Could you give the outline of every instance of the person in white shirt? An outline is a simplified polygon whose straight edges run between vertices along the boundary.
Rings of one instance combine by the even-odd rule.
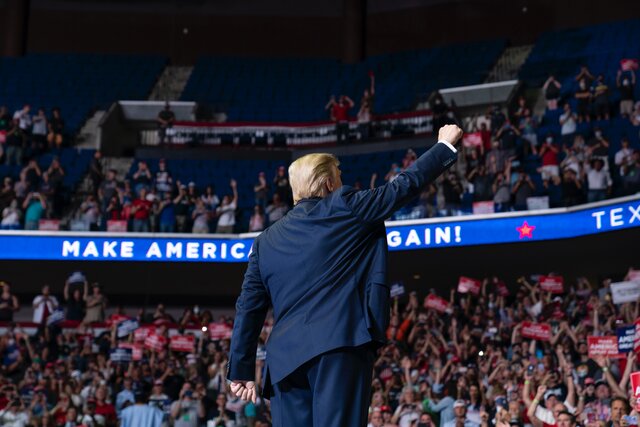
[[[49,316],[58,308],[59,304],[55,296],[50,295],[50,289],[49,285],[44,285],[42,288],[42,294],[35,297],[33,301],[33,307],[34,311],[33,318],[33,322],[39,324],[45,324]]]
[[[218,222],[216,230],[216,233],[232,233],[235,225],[235,211],[237,207],[238,196],[237,189],[237,185],[236,181],[232,179],[230,182],[230,186],[233,192],[233,197],[226,195],[224,197],[221,205],[216,210],[218,217]]]
[[[4,427],[25,427],[29,421],[29,417],[26,411],[21,410],[21,401],[17,399],[10,402],[5,409],[0,411],[0,425]]]
[[[46,137],[48,130],[48,122],[46,116],[45,110],[41,108],[38,111],[37,115],[34,116],[32,120],[33,124],[32,133],[33,141],[36,146],[38,150],[44,149],[46,145]]]
[[[31,131],[32,119],[30,115],[29,116],[30,110],[30,104],[25,104],[21,110],[18,110],[14,113],[13,118],[19,120],[19,126],[22,130],[27,131]]]
[[[634,150],[630,148],[629,140],[625,137],[621,139],[621,149],[616,152],[614,160],[616,165],[619,169],[620,176],[624,176],[625,166],[633,163],[633,154]]]
[[[587,165],[585,169],[587,173],[587,181],[589,190],[588,193],[588,202],[594,202],[604,200],[611,189],[612,181],[608,172],[604,168],[604,162],[598,158],[591,161],[591,166]]]
[[[560,116],[559,121],[561,128],[561,135],[563,144],[568,144],[570,143],[574,133],[576,132],[577,124],[577,118],[575,114],[571,109],[570,103],[564,103],[564,113]]]

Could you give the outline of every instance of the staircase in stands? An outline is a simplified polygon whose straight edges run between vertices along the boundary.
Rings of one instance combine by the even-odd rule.
[[[166,66],[153,89],[149,97],[149,100],[160,101],[174,101],[179,100],[182,93],[193,70],[193,66]]]
[[[490,83],[516,79],[518,75],[519,70],[526,60],[534,46],[532,45],[524,45],[506,48],[490,72],[485,82]]]

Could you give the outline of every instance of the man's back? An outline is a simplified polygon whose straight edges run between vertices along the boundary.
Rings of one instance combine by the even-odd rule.
[[[275,382],[313,356],[338,347],[360,345],[372,340],[365,306],[365,287],[373,282],[380,286],[381,297],[389,297],[386,282],[386,236],[383,222],[367,223],[357,216],[344,201],[354,189],[344,187],[325,198],[301,200],[292,211],[262,234],[254,248],[257,252],[261,277],[272,302],[275,322],[267,346],[269,371]]]
[[[256,353],[254,344],[247,345],[250,336],[240,332],[250,324],[256,338],[271,302],[275,323],[267,344],[267,376],[274,384],[315,356],[340,347],[354,347],[373,341],[383,341],[389,314],[389,291],[386,281],[386,234],[383,221],[419,194],[424,184],[434,179],[457,159],[455,153],[443,144],[437,144],[392,182],[372,190],[358,191],[350,187],[340,187],[323,198],[302,199],[286,216],[262,233],[255,241],[241,295],[236,306],[237,313],[230,358],[230,378],[237,378],[233,367],[251,377]]]

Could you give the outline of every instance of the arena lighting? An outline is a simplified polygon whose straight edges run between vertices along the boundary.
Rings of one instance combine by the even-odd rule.
[[[389,251],[436,249],[446,247],[528,242],[572,238],[631,228],[640,227],[640,194],[567,209],[566,208],[484,215],[474,215],[406,221],[386,222]],[[166,262],[247,262],[256,233],[231,235],[156,234],[152,233],[48,232],[2,231],[0,235],[0,260],[60,260]]]

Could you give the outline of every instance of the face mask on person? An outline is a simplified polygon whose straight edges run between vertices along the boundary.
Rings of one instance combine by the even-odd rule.
[[[602,136],[602,132],[600,131],[596,131],[595,133],[595,137],[597,138],[601,138]]]
[[[629,82],[630,83],[628,79],[625,78],[622,83],[624,87],[625,86],[629,86]]]
[[[551,144],[553,142],[553,138],[551,137],[547,137],[546,140],[547,143]]]

